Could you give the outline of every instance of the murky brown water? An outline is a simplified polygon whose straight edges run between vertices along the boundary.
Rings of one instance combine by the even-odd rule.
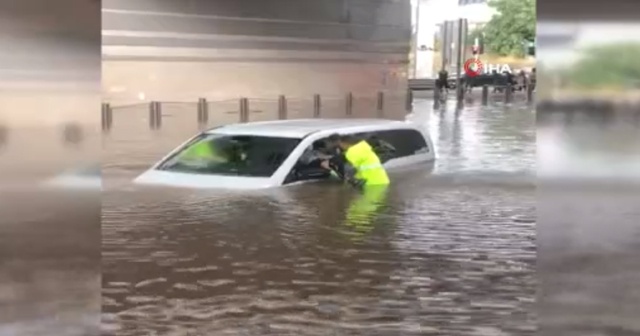
[[[124,183],[194,131],[196,126],[167,128],[158,134],[119,132],[115,128],[105,144],[108,155],[105,183],[109,189],[103,196],[103,327],[107,334],[120,335],[401,335],[461,335],[534,334],[535,326],[533,307],[536,288],[534,269],[536,253],[534,187],[535,133],[534,114],[529,106],[487,109],[470,107],[457,114],[453,109],[433,113],[427,106],[418,104],[416,118],[428,123],[437,146],[438,158],[433,175],[426,171],[396,179],[384,203],[354,217],[353,208],[363,197],[346,187],[326,184],[306,185],[282,190],[231,196],[218,193],[133,188]],[[184,121],[191,126],[193,115]],[[153,147],[144,139],[156,140]]]
[[[100,206],[99,193],[95,191],[72,193],[68,191],[48,192],[23,186],[10,191],[3,189],[0,193],[0,277],[0,336],[24,335],[29,336],[52,335],[64,335],[75,336],[98,335],[99,330],[97,326],[100,320],[101,299],[99,294],[100,286],[100,231]]]
[[[633,121],[633,115],[624,113],[603,122],[601,114],[577,114],[570,123],[562,112],[540,123],[537,131],[539,181],[537,191],[537,206],[538,220],[537,229],[538,257],[537,278],[539,282],[538,313],[540,335],[547,336],[602,335],[623,336],[640,334],[640,324],[637,318],[640,307],[640,293],[636,284],[640,281],[640,262],[637,257],[639,252],[640,218],[638,207],[640,200],[640,134],[637,121]]]

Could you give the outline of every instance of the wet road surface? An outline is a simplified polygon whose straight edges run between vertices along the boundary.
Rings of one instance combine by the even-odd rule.
[[[105,140],[106,155],[103,242],[103,278],[100,284],[98,194],[4,188],[15,175],[4,175],[0,197],[0,335],[99,335],[96,325],[102,303],[104,335],[291,335],[532,335],[538,324],[539,335],[635,335],[640,334],[638,284],[638,196],[637,178],[639,134],[636,125],[625,121],[605,125],[584,121],[569,125],[560,120],[537,125],[538,173],[541,177],[534,200],[535,134],[533,111],[525,107],[483,109],[470,106],[457,115],[454,110],[430,111],[430,102],[418,102],[414,119],[430,126],[439,155],[434,171],[397,177],[384,205],[360,216],[348,216],[359,195],[335,185],[309,185],[278,192],[234,196],[173,190],[136,190],[125,182],[194,131],[191,117],[166,126],[159,134],[146,131],[146,122],[117,127]],[[5,160],[11,147],[25,142],[13,141],[1,148]],[[26,139],[60,140],[40,132]],[[3,160],[3,172],[18,167]],[[51,168],[49,162],[40,162],[31,168]],[[102,301],[97,290],[103,285]],[[20,138],[14,131],[9,139]]]
[[[510,335],[533,335],[535,331],[534,299],[536,292],[535,265],[535,118],[531,106],[517,106],[493,108],[468,107],[457,114],[451,105],[443,111],[431,111],[428,102],[418,102],[414,119],[429,128],[436,143],[438,159],[435,168],[393,177],[394,183],[385,198],[368,205],[366,211],[355,211],[363,196],[340,185],[326,184],[306,185],[265,192],[232,195],[215,192],[133,188],[124,183],[196,130],[175,125],[157,135],[113,129],[105,148],[108,157],[104,174],[107,191],[103,197],[103,331],[109,335]],[[158,139],[152,148],[145,139]]]
[[[610,335],[615,336],[640,335],[640,325],[637,318],[640,309],[640,293],[637,285],[640,280],[640,262],[637,257],[640,252],[640,212],[637,207],[640,202],[640,140],[638,123],[622,113],[621,116],[603,123],[601,116],[578,115],[570,123],[560,114],[539,124],[537,133],[538,153],[537,224],[538,259],[537,274],[540,289],[537,306],[540,336]]]

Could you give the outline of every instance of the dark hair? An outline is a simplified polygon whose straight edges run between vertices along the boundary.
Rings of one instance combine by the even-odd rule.
[[[329,136],[328,139],[331,142],[335,142],[333,143],[340,141],[341,137],[338,133],[334,133]]]
[[[342,142],[348,144],[354,144],[358,142],[358,140],[355,136],[351,135],[341,135],[340,138],[340,142]]]

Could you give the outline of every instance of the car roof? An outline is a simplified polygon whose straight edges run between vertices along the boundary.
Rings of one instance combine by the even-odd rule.
[[[259,122],[254,122],[228,125],[208,130],[206,133],[215,133],[234,134],[264,136],[272,136],[298,138],[302,138],[313,133],[323,131],[334,131],[338,133],[350,129],[362,127],[401,128],[407,128],[408,126],[405,122],[399,121],[380,119],[294,119],[292,120],[282,120]]]

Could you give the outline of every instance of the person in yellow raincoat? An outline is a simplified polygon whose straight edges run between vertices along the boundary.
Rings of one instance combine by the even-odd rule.
[[[215,148],[213,140],[203,139],[188,147],[184,152],[180,154],[179,160],[186,164],[198,166],[207,166],[213,163],[224,163],[228,162],[227,157],[221,153]]]
[[[344,175],[345,180],[358,187],[385,186],[390,183],[387,173],[378,156],[370,145],[365,140],[361,140],[349,135],[342,136],[335,134],[330,137],[330,141],[335,142],[343,150],[345,162]],[[322,161],[322,167],[331,170],[330,160]]]
[[[347,136],[331,135],[330,140],[338,145],[343,150],[345,162],[344,173],[343,178],[353,185],[360,188],[362,192],[351,201],[346,213],[345,224],[354,229],[359,236],[368,232],[373,228],[373,222],[377,216],[380,209],[385,203],[390,182],[388,175],[379,158],[370,145],[364,140],[360,140],[352,136]],[[322,166],[326,169],[332,169],[328,161],[323,161]]]

